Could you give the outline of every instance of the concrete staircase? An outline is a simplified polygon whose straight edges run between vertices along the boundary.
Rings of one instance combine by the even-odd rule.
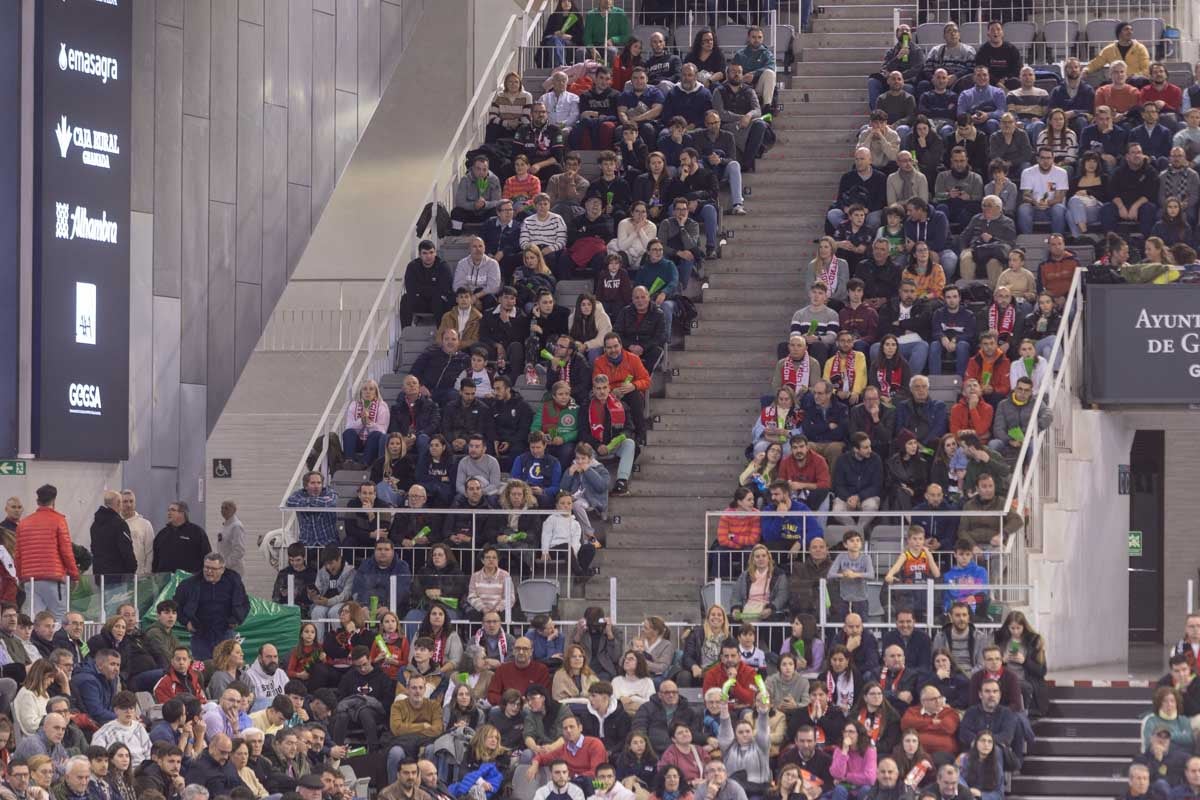
[[[1140,726],[1137,718],[1146,710],[1151,690],[1147,688],[1123,688],[1095,686],[1054,686],[1049,689],[1051,703],[1049,716],[1033,724],[1037,740],[1029,749],[1020,775],[1014,778],[1009,797],[1013,800],[1024,798],[1108,798],[1124,794],[1126,783],[1124,776],[1131,759],[1140,749]]]
[[[653,427],[632,482],[630,497],[612,499],[608,545],[598,562],[603,576],[618,576],[619,619],[629,622],[651,612],[670,620],[697,620],[704,572],[705,512],[723,509],[731,498],[762,393],[768,391],[776,344],[786,338],[790,316],[808,301],[801,294],[799,271],[813,255],[813,240],[822,235],[824,214],[851,159],[854,138],[865,117],[865,76],[875,67],[892,34],[892,3],[864,1],[856,6],[831,6],[814,19],[813,33],[801,35],[789,88],[778,90],[785,111],[774,120],[779,142],[746,179],[748,216],[723,218],[729,237],[721,259],[705,263],[711,284],[703,292],[697,327],[670,357],[670,375],[663,397],[652,400]],[[584,591],[588,603],[608,602],[608,581],[592,580]],[[707,533],[716,536],[715,519]]]

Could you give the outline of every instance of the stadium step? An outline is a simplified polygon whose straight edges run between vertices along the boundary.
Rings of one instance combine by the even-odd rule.
[[[695,418],[685,415],[669,414],[671,415],[659,415],[659,419],[654,424],[654,433],[673,431],[680,432],[694,432],[743,427],[746,419],[744,415],[737,414],[715,415],[705,418]]]
[[[671,384],[706,383],[711,383],[713,379],[711,367],[689,367],[672,364]],[[744,382],[768,382],[774,369],[774,362],[753,366],[745,366],[739,369],[737,373],[738,380]]]
[[[885,18],[891,21],[890,4],[857,4],[845,5],[840,4],[827,6],[820,12],[818,19],[876,19]],[[901,8],[901,22],[911,22],[915,19],[910,9]]]
[[[700,320],[693,332],[693,337],[701,332],[713,334],[768,336],[778,333],[781,327],[777,320],[758,319],[750,316],[742,320]],[[687,348],[677,353],[672,352],[672,368],[680,368],[685,366],[700,367],[717,367],[722,368],[758,364],[759,360],[743,354],[736,360],[721,351],[710,351],[702,349],[699,344],[685,343]],[[737,277],[746,277],[742,274],[713,276],[712,281],[716,286],[718,276],[722,279],[720,285],[726,288],[734,288],[737,284],[730,279]],[[746,288],[750,288],[761,285],[761,279],[750,283]],[[765,353],[761,363],[766,363]],[[724,357],[710,358],[719,354]]]
[[[779,342],[787,339],[782,331],[777,335],[735,336],[730,334],[722,335],[710,335],[704,332],[704,327],[700,326],[690,339],[696,344],[708,350],[743,352],[748,352],[753,348],[768,348],[762,352],[774,352],[772,348]],[[790,311],[786,311],[781,307],[771,307],[770,312],[764,312],[776,318],[789,320],[799,306],[789,306]]]
[[[724,465],[713,465],[697,463],[681,465],[644,464],[639,462],[635,474],[635,479],[655,482],[668,483],[675,480],[690,480],[701,481],[719,478],[729,478],[729,472]],[[670,530],[671,519],[653,521],[657,529]],[[739,414],[737,424],[742,424],[748,414]]]
[[[812,37],[830,33],[861,34],[865,37],[877,33],[882,33],[894,37],[893,17],[891,13],[882,13],[870,18],[849,19],[832,17],[817,17],[812,22]],[[804,33],[803,37],[810,36]]]
[[[721,382],[687,383],[670,382],[666,386],[665,396],[669,398],[739,398],[745,396],[747,388],[739,382]]]
[[[762,303],[757,303],[742,305],[745,298],[736,305],[722,305],[715,302],[702,303],[701,315],[700,320],[701,324],[700,328],[702,332],[704,322],[711,319],[734,320],[744,320],[751,312],[755,315],[769,318],[773,315],[783,314],[786,306],[792,309],[786,313],[789,320],[795,310],[790,301],[786,303],[778,302],[770,304]],[[689,337],[689,340],[695,340],[699,336],[703,336],[703,332]],[[726,349],[724,348],[710,348],[706,346],[701,349]],[[778,269],[779,263],[773,262]],[[711,289],[706,292],[714,291]]]
[[[736,478],[734,467],[738,472],[746,465],[742,448],[725,446],[694,445],[666,446],[647,448],[641,456],[642,464],[691,464],[699,461],[711,464],[730,464],[732,478]]]
[[[734,399],[713,399],[673,398],[669,396],[654,400],[651,412],[653,416],[676,414],[691,415],[725,414],[740,413],[747,415],[757,414],[759,409],[758,398],[747,391],[746,397]]]
[[[837,114],[829,113],[800,117],[793,117],[785,116],[774,124],[776,131],[823,131],[828,135],[829,129],[846,130],[846,134],[835,134],[835,140],[839,141],[843,138],[848,137],[857,138],[857,133],[859,126],[867,124],[867,114],[851,112]]]
[[[790,283],[791,285],[778,286],[771,289],[764,287],[756,291],[752,291],[712,288],[705,290],[705,303],[753,303],[758,308],[758,301],[762,301],[765,305],[782,305],[789,306],[803,296],[793,271],[785,269],[780,271],[781,283]]]
[[[721,370],[736,367],[774,366],[776,361],[773,354],[731,354],[726,351],[703,350],[697,345],[686,343],[685,349],[671,352],[671,368],[704,367]],[[780,323],[773,320],[746,319],[742,321],[704,321],[697,331],[702,330],[708,333],[743,333],[755,335],[773,335],[780,327]]]
[[[1127,782],[1119,777],[1103,777],[1074,775],[1066,776],[1035,776],[1017,775],[1012,782],[1012,790],[1028,796],[1064,797],[1093,796],[1103,795],[1109,797],[1122,794],[1127,787]]]
[[[1027,756],[1023,763],[1021,772],[1023,776],[1050,776],[1060,773],[1064,766],[1069,767],[1073,774],[1090,777],[1111,777],[1122,774],[1129,764],[1128,759],[1117,756],[1083,756],[1063,759],[1044,756]]]
[[[840,85],[821,87],[812,86],[808,80],[797,84],[797,88],[787,88],[779,90],[777,94],[780,101],[785,104],[808,103],[816,104],[850,102],[858,102],[865,106],[868,95],[865,80],[860,85],[854,83],[844,82]],[[799,111],[793,107],[791,111]]]
[[[706,444],[726,444],[732,447],[744,446],[749,438],[750,425],[743,424],[739,426],[720,430],[706,430],[702,435]],[[685,446],[695,441],[697,437],[694,431],[662,430],[656,429],[648,432],[648,442],[650,447],[654,447],[666,445],[676,445]],[[693,493],[673,486],[671,492],[687,496]],[[769,378],[758,380],[760,384],[769,382]],[[752,375],[746,379],[754,379]],[[724,485],[729,486],[728,482]]]
[[[798,45],[799,49],[808,48],[855,48],[876,46],[881,54],[894,42],[894,35],[889,26],[889,30],[856,32],[852,30],[819,30],[809,34],[801,34]],[[866,74],[852,73],[843,73],[843,80],[847,82],[861,82],[865,86]],[[877,61],[875,68],[880,66]],[[852,21],[841,21],[848,23]]]
[[[863,76],[862,80],[865,85],[867,75],[880,68],[880,59],[858,60],[841,59],[837,61],[829,61],[815,56],[812,60],[797,61],[793,65],[793,71],[796,76],[796,80],[801,86],[808,87],[811,79],[815,77],[833,77],[841,85],[845,85],[847,72],[852,70]],[[839,52],[839,48],[813,48],[807,48],[804,52],[814,53]],[[878,53],[878,48],[871,48],[870,52]],[[846,50],[850,53],[857,52],[852,50]]]
[[[720,479],[705,481],[697,481],[677,479],[672,481],[668,491],[664,492],[663,488],[646,481],[631,481],[629,497],[668,497],[681,498],[719,496],[725,493],[732,493],[733,483],[727,476]],[[676,444],[679,442],[663,441],[667,436],[691,436],[689,432],[673,431],[661,431],[656,429],[648,434],[652,446],[660,444]],[[744,432],[737,430],[738,434],[744,436]],[[711,438],[706,434],[706,439]]]

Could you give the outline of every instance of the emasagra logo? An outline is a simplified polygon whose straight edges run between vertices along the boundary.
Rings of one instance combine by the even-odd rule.
[[[91,217],[86,207],[77,204],[72,212],[70,203],[56,202],[55,238],[68,240],[81,239],[114,245],[118,244],[118,223],[107,219],[107,211],[102,211],[100,218]]]
[[[66,159],[73,143],[80,151],[82,164],[105,169],[110,169],[110,156],[120,156],[120,142],[118,134],[92,129],[77,125],[71,126],[66,115],[62,115],[54,131],[61,158]]]
[[[60,42],[60,53],[58,57],[58,65],[62,71],[70,70],[99,78],[102,83],[107,83],[110,78],[115,82],[119,77],[119,65],[115,58],[67,47],[65,43]]]

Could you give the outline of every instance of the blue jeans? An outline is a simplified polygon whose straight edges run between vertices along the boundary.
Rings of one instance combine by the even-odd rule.
[[[218,633],[197,631],[193,633],[191,640],[192,657],[197,660],[206,660],[212,657],[214,648],[219,642],[234,638],[234,632],[231,628],[222,633]]]
[[[1080,235],[1081,230],[1080,225],[1094,225],[1099,224],[1103,206],[1099,204],[1089,204],[1079,197],[1071,197],[1067,202],[1068,211],[1067,222],[1070,233],[1074,236]]]
[[[130,678],[129,685],[134,692],[150,692],[158,681],[165,674],[165,670],[161,669],[154,669],[142,672]]]
[[[754,119],[747,130],[741,161],[746,169],[753,170],[762,147],[767,128],[767,124],[762,119]],[[737,139],[736,129],[734,134]]]
[[[543,42],[543,46],[553,50],[551,67],[556,67],[565,65],[566,61],[565,51],[566,45],[566,40],[554,35],[549,35],[544,37]]]
[[[939,255],[941,263],[945,276],[947,284],[952,283],[957,273],[958,259],[958,255],[956,251],[952,249],[942,250]]]
[[[627,439],[619,445],[615,452],[615,456],[611,452],[607,455],[602,457],[598,455],[596,456],[604,461],[609,461],[614,458],[618,461],[617,474],[617,480],[627,480],[631,477],[636,450],[636,443],[631,439]]]
[[[954,341],[955,349],[955,360],[956,374],[962,376],[965,372],[971,353],[969,341],[957,337]],[[942,375],[942,362],[944,350],[940,338],[935,336],[929,347],[929,375]]]
[[[1029,203],[1023,203],[1018,206],[1017,213],[1016,227],[1019,234],[1029,234],[1033,232],[1035,221],[1044,221],[1049,218],[1052,233],[1063,233],[1066,229],[1067,210],[1065,204],[1061,203],[1055,204],[1044,210],[1040,209]]]
[[[1149,236],[1152,230],[1157,217],[1158,207],[1152,202],[1145,202],[1138,208],[1137,219],[1140,230],[1143,236]],[[1101,221],[1105,230],[1116,231],[1120,220],[1116,205],[1112,201],[1103,205],[1101,209]]]
[[[357,462],[361,447],[361,453],[366,464],[370,465],[379,457],[384,447],[385,439],[385,433],[374,431],[368,434],[365,442],[361,442],[359,438],[359,431],[355,429],[345,429],[342,435],[343,454],[345,459]]]
[[[62,620],[67,612],[69,604],[68,584],[65,580],[61,581],[34,579],[33,584],[32,596],[29,600],[30,606],[30,616],[34,616],[42,610],[47,610],[54,614],[56,619]],[[28,580],[23,584],[28,586]]]
[[[930,350],[930,344],[922,340],[900,343],[899,351],[908,363],[913,375],[924,373]],[[870,361],[874,361],[878,356],[880,344],[876,343],[871,346]]]
[[[666,326],[668,338],[671,336],[674,315],[675,311],[675,304],[673,300],[668,299],[663,302],[660,307],[664,313],[666,320]],[[648,369],[654,365],[647,365]]]
[[[710,203],[704,203],[699,206],[696,214],[702,223],[705,231],[707,248],[713,248],[716,246],[716,237],[718,226],[718,215],[716,206]]]
[[[835,228],[835,229],[846,222],[848,218],[845,212],[840,208],[833,208],[828,211],[826,216],[827,222]],[[876,229],[882,224],[883,210],[876,210],[868,213],[866,217],[865,224],[868,228]]]
[[[1025,124],[1025,131],[1031,144],[1036,148],[1038,136],[1042,130],[1046,127],[1046,123],[1042,120],[1031,120]]]
[[[742,174],[740,163],[732,158],[732,153],[730,159],[726,164],[712,169],[720,180],[727,180],[729,184],[731,201],[731,205],[739,205],[744,203]]]
[[[690,281],[692,275],[695,270],[695,262],[690,260],[680,259],[677,264],[679,279],[679,285],[680,291],[686,289]]]

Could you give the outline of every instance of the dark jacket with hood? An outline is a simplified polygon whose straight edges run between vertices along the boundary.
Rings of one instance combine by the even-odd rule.
[[[127,523],[117,511],[107,506],[99,506],[90,529],[93,575],[132,575],[136,573],[138,565],[133,549],[131,533]]]

